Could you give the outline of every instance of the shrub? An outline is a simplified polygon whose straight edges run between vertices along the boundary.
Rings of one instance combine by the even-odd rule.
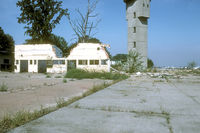
[[[130,52],[129,50],[129,53],[127,57],[127,62],[124,63],[123,68],[124,71],[129,73],[133,73],[138,71],[142,71],[143,69],[142,63],[143,63],[141,60],[142,58],[140,54],[136,51],[135,50],[131,50]]]
[[[85,78],[92,79],[96,78],[103,79],[115,80],[124,79],[128,78],[128,76],[124,74],[115,73],[107,72],[90,72],[85,70],[79,69],[74,69],[70,70],[66,73],[65,78],[70,78],[83,79]]]
[[[148,58],[147,63],[147,67],[150,68],[150,69],[154,67],[154,64],[152,60]]]
[[[8,90],[8,89],[7,85],[3,83],[0,87],[0,91],[3,92],[9,91]]]

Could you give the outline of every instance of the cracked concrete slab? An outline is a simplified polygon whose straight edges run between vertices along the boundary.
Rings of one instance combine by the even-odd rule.
[[[120,82],[82,99],[66,107],[35,120],[11,131],[11,133],[32,132],[48,132],[52,133],[56,132],[79,133],[134,133],[189,133],[199,133],[200,129],[200,106],[198,102],[198,97],[200,100],[200,83],[198,82],[193,83],[192,77],[187,77],[178,80],[174,79],[168,79],[168,81],[147,77],[148,76],[137,77],[133,77]]]

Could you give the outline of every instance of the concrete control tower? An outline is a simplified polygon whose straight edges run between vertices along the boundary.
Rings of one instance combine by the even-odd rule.
[[[145,69],[147,66],[147,58],[148,52],[147,54],[148,48],[147,42],[148,38],[148,35],[147,37],[148,31],[148,19],[150,16],[150,4],[151,0],[124,0],[124,1],[126,4],[126,16],[128,24],[128,51],[132,50],[136,50],[142,57],[143,65]]]

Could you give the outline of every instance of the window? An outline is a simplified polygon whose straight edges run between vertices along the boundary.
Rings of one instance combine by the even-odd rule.
[[[9,64],[9,59],[4,59],[4,64]]]
[[[101,65],[107,65],[107,60],[101,60]]]
[[[34,60],[34,65],[36,65],[36,60]]]
[[[136,27],[133,28],[134,31],[132,32],[136,33]]]
[[[149,8],[149,4],[147,4],[147,8]]]
[[[136,42],[134,42],[134,48],[136,48]]]
[[[19,60],[16,60],[16,64],[19,64]]]
[[[90,65],[99,65],[99,60],[90,60]]]
[[[30,60],[30,64],[32,65],[32,60]]]
[[[53,64],[65,64],[65,60],[53,60]]]
[[[145,4],[143,2],[143,7],[145,7]]]
[[[134,12],[134,18],[136,18],[136,12]]]
[[[87,65],[87,60],[79,60],[78,63],[80,65]]]

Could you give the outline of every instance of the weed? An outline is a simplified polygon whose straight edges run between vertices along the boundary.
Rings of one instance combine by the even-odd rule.
[[[67,80],[65,79],[63,79],[63,83],[67,83]]]
[[[60,99],[56,100],[57,106],[57,108],[59,108],[63,107],[63,105],[65,102],[64,98],[58,98]]]
[[[55,78],[62,78],[62,76],[55,76]]]
[[[102,79],[108,79],[113,80],[124,79],[128,78],[128,76],[124,74],[117,73],[105,72],[90,72],[85,70],[77,69],[73,69],[69,71],[68,71],[66,75],[65,74],[65,78],[69,78],[84,79],[86,78],[91,79],[97,78]]]
[[[4,92],[8,91],[8,86],[7,85],[3,83],[0,87],[0,92]]]
[[[51,76],[47,74],[46,77],[47,78],[51,78]]]

